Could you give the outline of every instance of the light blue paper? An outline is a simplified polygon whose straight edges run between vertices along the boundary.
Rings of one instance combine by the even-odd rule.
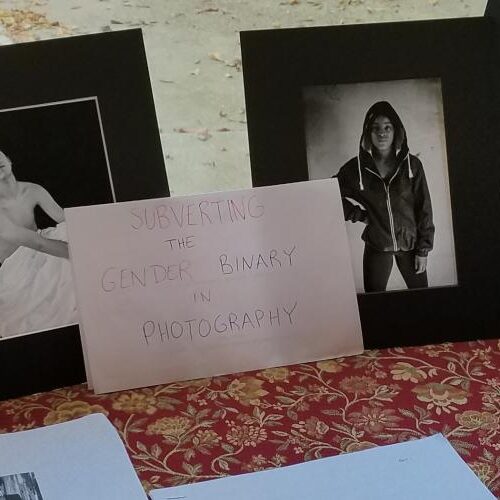
[[[494,500],[493,496],[456,452],[443,435],[438,434],[423,439],[356,452],[266,471],[240,475],[189,485],[163,489],[150,492],[152,500],[334,500]]]
[[[103,414],[93,414],[73,421],[26,431],[0,435],[0,478],[33,473],[43,500],[146,500],[146,495],[129,459],[124,446],[116,430]],[[37,494],[28,498],[41,498]]]

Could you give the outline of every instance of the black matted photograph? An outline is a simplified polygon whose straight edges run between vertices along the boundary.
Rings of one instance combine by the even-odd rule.
[[[500,267],[500,227],[495,219],[500,210],[500,159],[496,152],[500,128],[500,94],[497,83],[500,76],[500,28],[495,17],[246,31],[240,35],[253,186],[262,186],[334,177],[339,181],[350,246],[365,348],[381,348],[497,337],[500,318],[497,302]]]
[[[168,185],[142,34],[138,29],[17,44],[0,47],[0,78],[2,82],[0,103],[0,400],[84,382],[86,378],[68,250],[63,210],[71,207],[169,196]],[[99,242],[94,242],[97,253]]]
[[[413,79],[387,82],[372,82],[319,86],[308,86],[303,89],[308,175],[308,179],[337,178],[341,191],[356,288],[358,293],[378,292],[457,285],[450,192],[449,186],[441,86],[440,79]]]
[[[0,479],[0,500],[44,500],[34,473],[32,472],[1,476]]]
[[[91,98],[10,109],[0,111],[0,340],[15,336],[48,331],[78,323],[76,300],[69,257],[63,209],[72,206],[115,202],[112,173],[109,166],[100,116],[98,98]]]

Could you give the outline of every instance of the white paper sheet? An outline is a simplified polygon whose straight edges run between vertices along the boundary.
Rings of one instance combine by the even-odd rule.
[[[147,498],[123,445],[115,429],[103,414],[94,414],[73,421],[16,433],[0,435],[0,485],[6,484],[8,489],[5,493],[19,493],[16,489],[22,487],[27,473],[34,476],[39,492],[21,496],[22,500],[146,500]]]
[[[230,192],[66,209],[66,217],[79,311],[91,380],[96,392],[107,392],[182,380],[355,354],[362,351],[362,337],[340,195],[336,180],[324,180]]]
[[[256,500],[407,500],[491,500],[496,499],[471,470],[442,435],[438,434],[428,438],[356,452],[266,471],[235,476],[189,485],[156,490],[150,493],[151,500]]]

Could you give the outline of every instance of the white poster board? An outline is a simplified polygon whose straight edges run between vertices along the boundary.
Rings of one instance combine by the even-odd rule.
[[[363,349],[360,323],[340,195],[336,180],[331,179],[229,192],[65,209],[80,319],[90,379],[97,393],[108,392],[181,380],[238,372],[360,353]]]
[[[204,500],[208,499],[227,500],[307,500],[312,499],[331,500],[495,500],[494,496],[472,471],[443,436],[439,434],[431,437],[371,449],[269,470],[152,491],[150,495],[152,500]]]
[[[103,414],[93,414],[73,421],[15,433],[0,435],[0,499],[7,497],[36,500],[148,500],[117,431]]]

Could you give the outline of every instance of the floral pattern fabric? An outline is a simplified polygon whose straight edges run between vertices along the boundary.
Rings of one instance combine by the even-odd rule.
[[[0,402],[0,432],[13,432],[66,421],[95,412],[105,413],[119,431],[138,474],[147,490],[265,469],[419,438],[442,432],[472,469],[494,494],[500,495],[500,340],[365,351],[362,355],[164,385],[97,396],[81,385]]]

